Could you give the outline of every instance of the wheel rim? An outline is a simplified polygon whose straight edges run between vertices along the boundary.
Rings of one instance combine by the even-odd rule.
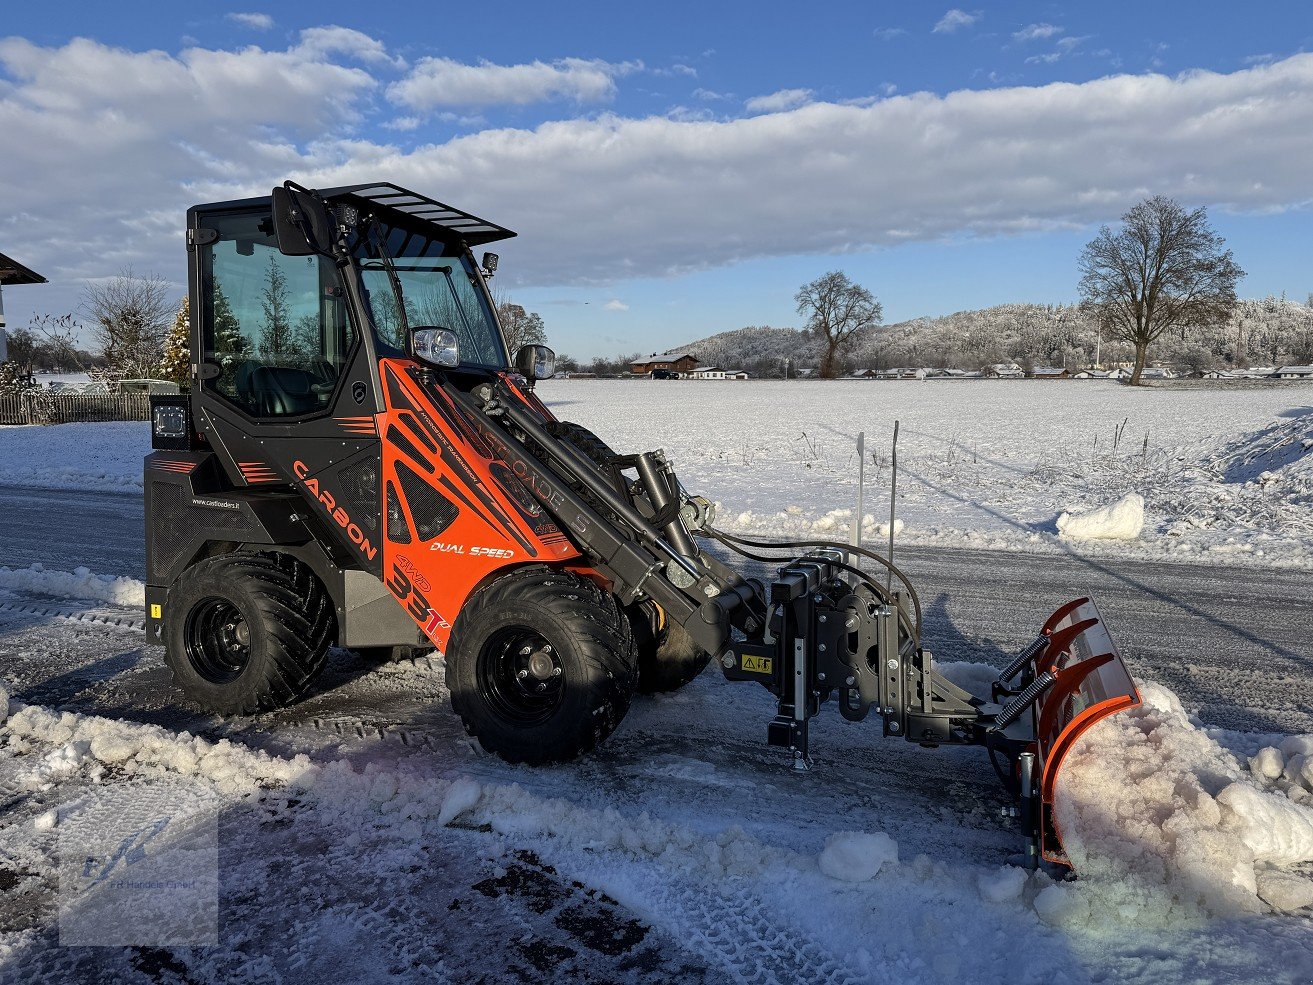
[[[518,726],[533,726],[548,720],[560,704],[564,689],[564,675],[562,663],[554,646],[536,631],[522,627],[509,627],[491,635],[480,651],[476,669],[479,691],[485,702],[501,717]]]
[[[251,651],[250,627],[238,608],[228,599],[213,597],[202,600],[193,607],[188,617],[185,634],[186,653],[190,664],[197,674],[210,683],[219,684],[229,683],[239,677],[249,663]]]

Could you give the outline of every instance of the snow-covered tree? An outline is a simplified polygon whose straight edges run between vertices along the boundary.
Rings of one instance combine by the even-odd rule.
[[[184,294],[174,322],[165,340],[164,352],[159,371],[160,378],[174,382],[184,389],[188,386],[190,378],[191,354],[191,324],[189,302],[189,297]]]
[[[10,360],[0,364],[0,396],[13,396],[34,389],[35,385],[23,366],[16,361]]]

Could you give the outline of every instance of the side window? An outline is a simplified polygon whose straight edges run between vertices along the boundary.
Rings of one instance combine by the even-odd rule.
[[[204,343],[206,360],[217,365],[220,373],[206,384],[254,417],[279,417],[301,415],[326,410],[355,341],[333,263],[319,257],[286,257],[276,247],[269,212],[209,217],[204,224],[218,232],[218,239],[202,249],[202,288],[204,296]]]

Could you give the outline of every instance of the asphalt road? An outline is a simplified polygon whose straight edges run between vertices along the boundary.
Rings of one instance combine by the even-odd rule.
[[[926,616],[926,642],[940,660],[977,660],[997,664],[1030,639],[1048,613],[1070,597],[1089,594],[1097,600],[1134,673],[1170,686],[1211,725],[1248,731],[1313,732],[1313,576],[1310,572],[1174,562],[1114,561],[1086,557],[906,547],[897,558],[919,588]],[[63,571],[84,564],[96,572],[144,577],[142,500],[135,496],[0,488],[0,566],[39,563]]]

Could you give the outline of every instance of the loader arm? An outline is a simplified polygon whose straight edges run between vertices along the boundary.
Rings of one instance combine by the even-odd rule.
[[[943,744],[982,745],[1005,763],[1000,772],[1018,799],[1029,859],[1066,863],[1053,811],[1057,777],[1067,752],[1081,735],[1101,719],[1138,703],[1139,697],[1094,602],[1081,598],[1060,608],[1046,623],[1040,637],[1005,671],[989,696],[970,695],[936,672],[932,654],[921,646],[920,605],[910,581],[884,558],[862,548],[819,541],[787,543],[751,541],[715,530],[708,511],[685,492],[660,451],[617,457],[609,475],[552,430],[528,384],[503,376],[467,391],[448,389],[452,401],[463,406],[485,442],[535,497],[625,600],[652,599],[709,651],[728,680],[757,682],[777,697],[777,714],[767,727],[767,743],[789,751],[795,770],[810,769],[808,724],[823,704],[834,698],[844,719],[860,722],[874,713],[885,734],[933,747]],[[712,539],[755,560],[771,560],[754,551],[806,548],[804,555],[781,561],[771,584],[743,578],[696,545],[695,537]],[[861,559],[878,562],[898,576],[901,590],[890,592],[855,563]]]

